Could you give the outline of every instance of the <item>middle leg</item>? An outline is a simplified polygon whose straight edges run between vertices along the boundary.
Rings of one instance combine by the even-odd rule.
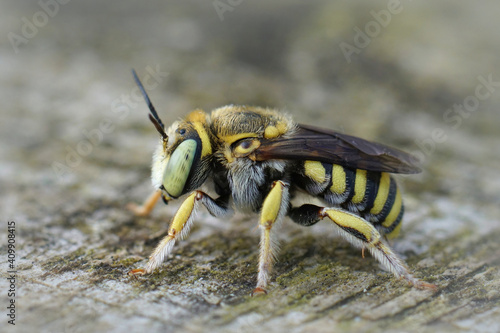
[[[263,202],[259,226],[261,231],[261,235],[260,252],[257,285],[251,295],[266,294],[266,288],[268,284],[270,274],[272,270],[272,266],[275,259],[277,249],[277,245],[272,232],[272,228],[275,224],[280,222],[283,218],[287,210],[289,199],[288,184],[282,181],[275,181],[272,186],[271,190]]]

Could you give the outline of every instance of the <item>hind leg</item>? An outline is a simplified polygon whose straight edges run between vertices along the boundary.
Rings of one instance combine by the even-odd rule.
[[[380,234],[372,224],[360,217],[347,211],[334,207],[328,208],[307,204],[300,207],[291,209],[289,214],[293,221],[304,226],[310,226],[327,217],[333,222],[339,235],[353,245],[369,251],[382,265],[397,277],[404,279],[414,286],[422,289],[426,288],[435,289],[434,285],[425,282],[413,277],[403,260],[401,259],[384,243]]]

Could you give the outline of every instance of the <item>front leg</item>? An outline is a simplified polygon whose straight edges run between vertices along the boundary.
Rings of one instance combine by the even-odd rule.
[[[263,202],[260,221],[261,236],[259,265],[259,269],[256,287],[251,295],[266,294],[266,288],[268,284],[270,274],[272,270],[272,266],[276,255],[277,245],[276,241],[273,238],[275,234],[271,232],[274,224],[281,221],[287,210],[289,199],[288,186],[289,185],[282,181],[275,181],[272,186],[271,190]]]
[[[146,199],[142,205],[138,205],[134,203],[130,203],[127,205],[127,209],[131,211],[137,216],[148,216],[162,195],[162,191],[159,189],[154,192]]]
[[[168,231],[168,235],[163,238],[150,256],[146,269],[135,269],[129,272],[130,275],[139,275],[150,274],[157,268],[158,268],[171,251],[177,239],[182,239],[186,237],[189,232],[193,217],[199,202],[201,202],[213,216],[223,216],[231,213],[227,206],[227,202],[212,199],[209,195],[201,191],[194,191],[184,201],[174,216]]]

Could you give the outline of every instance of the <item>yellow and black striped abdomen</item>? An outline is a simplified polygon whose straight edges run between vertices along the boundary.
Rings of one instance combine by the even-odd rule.
[[[303,161],[302,166],[302,172],[298,180],[298,185],[312,195],[322,198],[329,204],[343,208],[362,217],[376,226],[379,231],[390,238],[398,235],[404,210],[400,191],[390,174],[383,172],[377,172],[358,169],[352,169],[334,164],[328,164],[316,161]]]

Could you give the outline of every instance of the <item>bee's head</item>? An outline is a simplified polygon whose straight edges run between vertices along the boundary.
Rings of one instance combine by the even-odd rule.
[[[169,200],[174,199],[201,186],[208,176],[209,166],[209,161],[212,151],[211,141],[208,133],[207,116],[202,110],[193,111],[185,120],[174,123],[166,130],[136,74],[134,70],[134,77],[145,98],[150,110],[149,118],[159,133],[161,138],[160,142],[153,156],[152,173],[152,182],[154,187],[163,191],[164,199]]]
[[[167,200],[174,199],[201,186],[208,174],[209,168],[209,160],[211,153],[211,144],[204,124],[200,122],[190,122],[189,115],[186,120],[174,123],[167,131],[167,142],[162,138],[153,157],[152,174],[152,181],[154,186],[163,190],[164,196]]]

